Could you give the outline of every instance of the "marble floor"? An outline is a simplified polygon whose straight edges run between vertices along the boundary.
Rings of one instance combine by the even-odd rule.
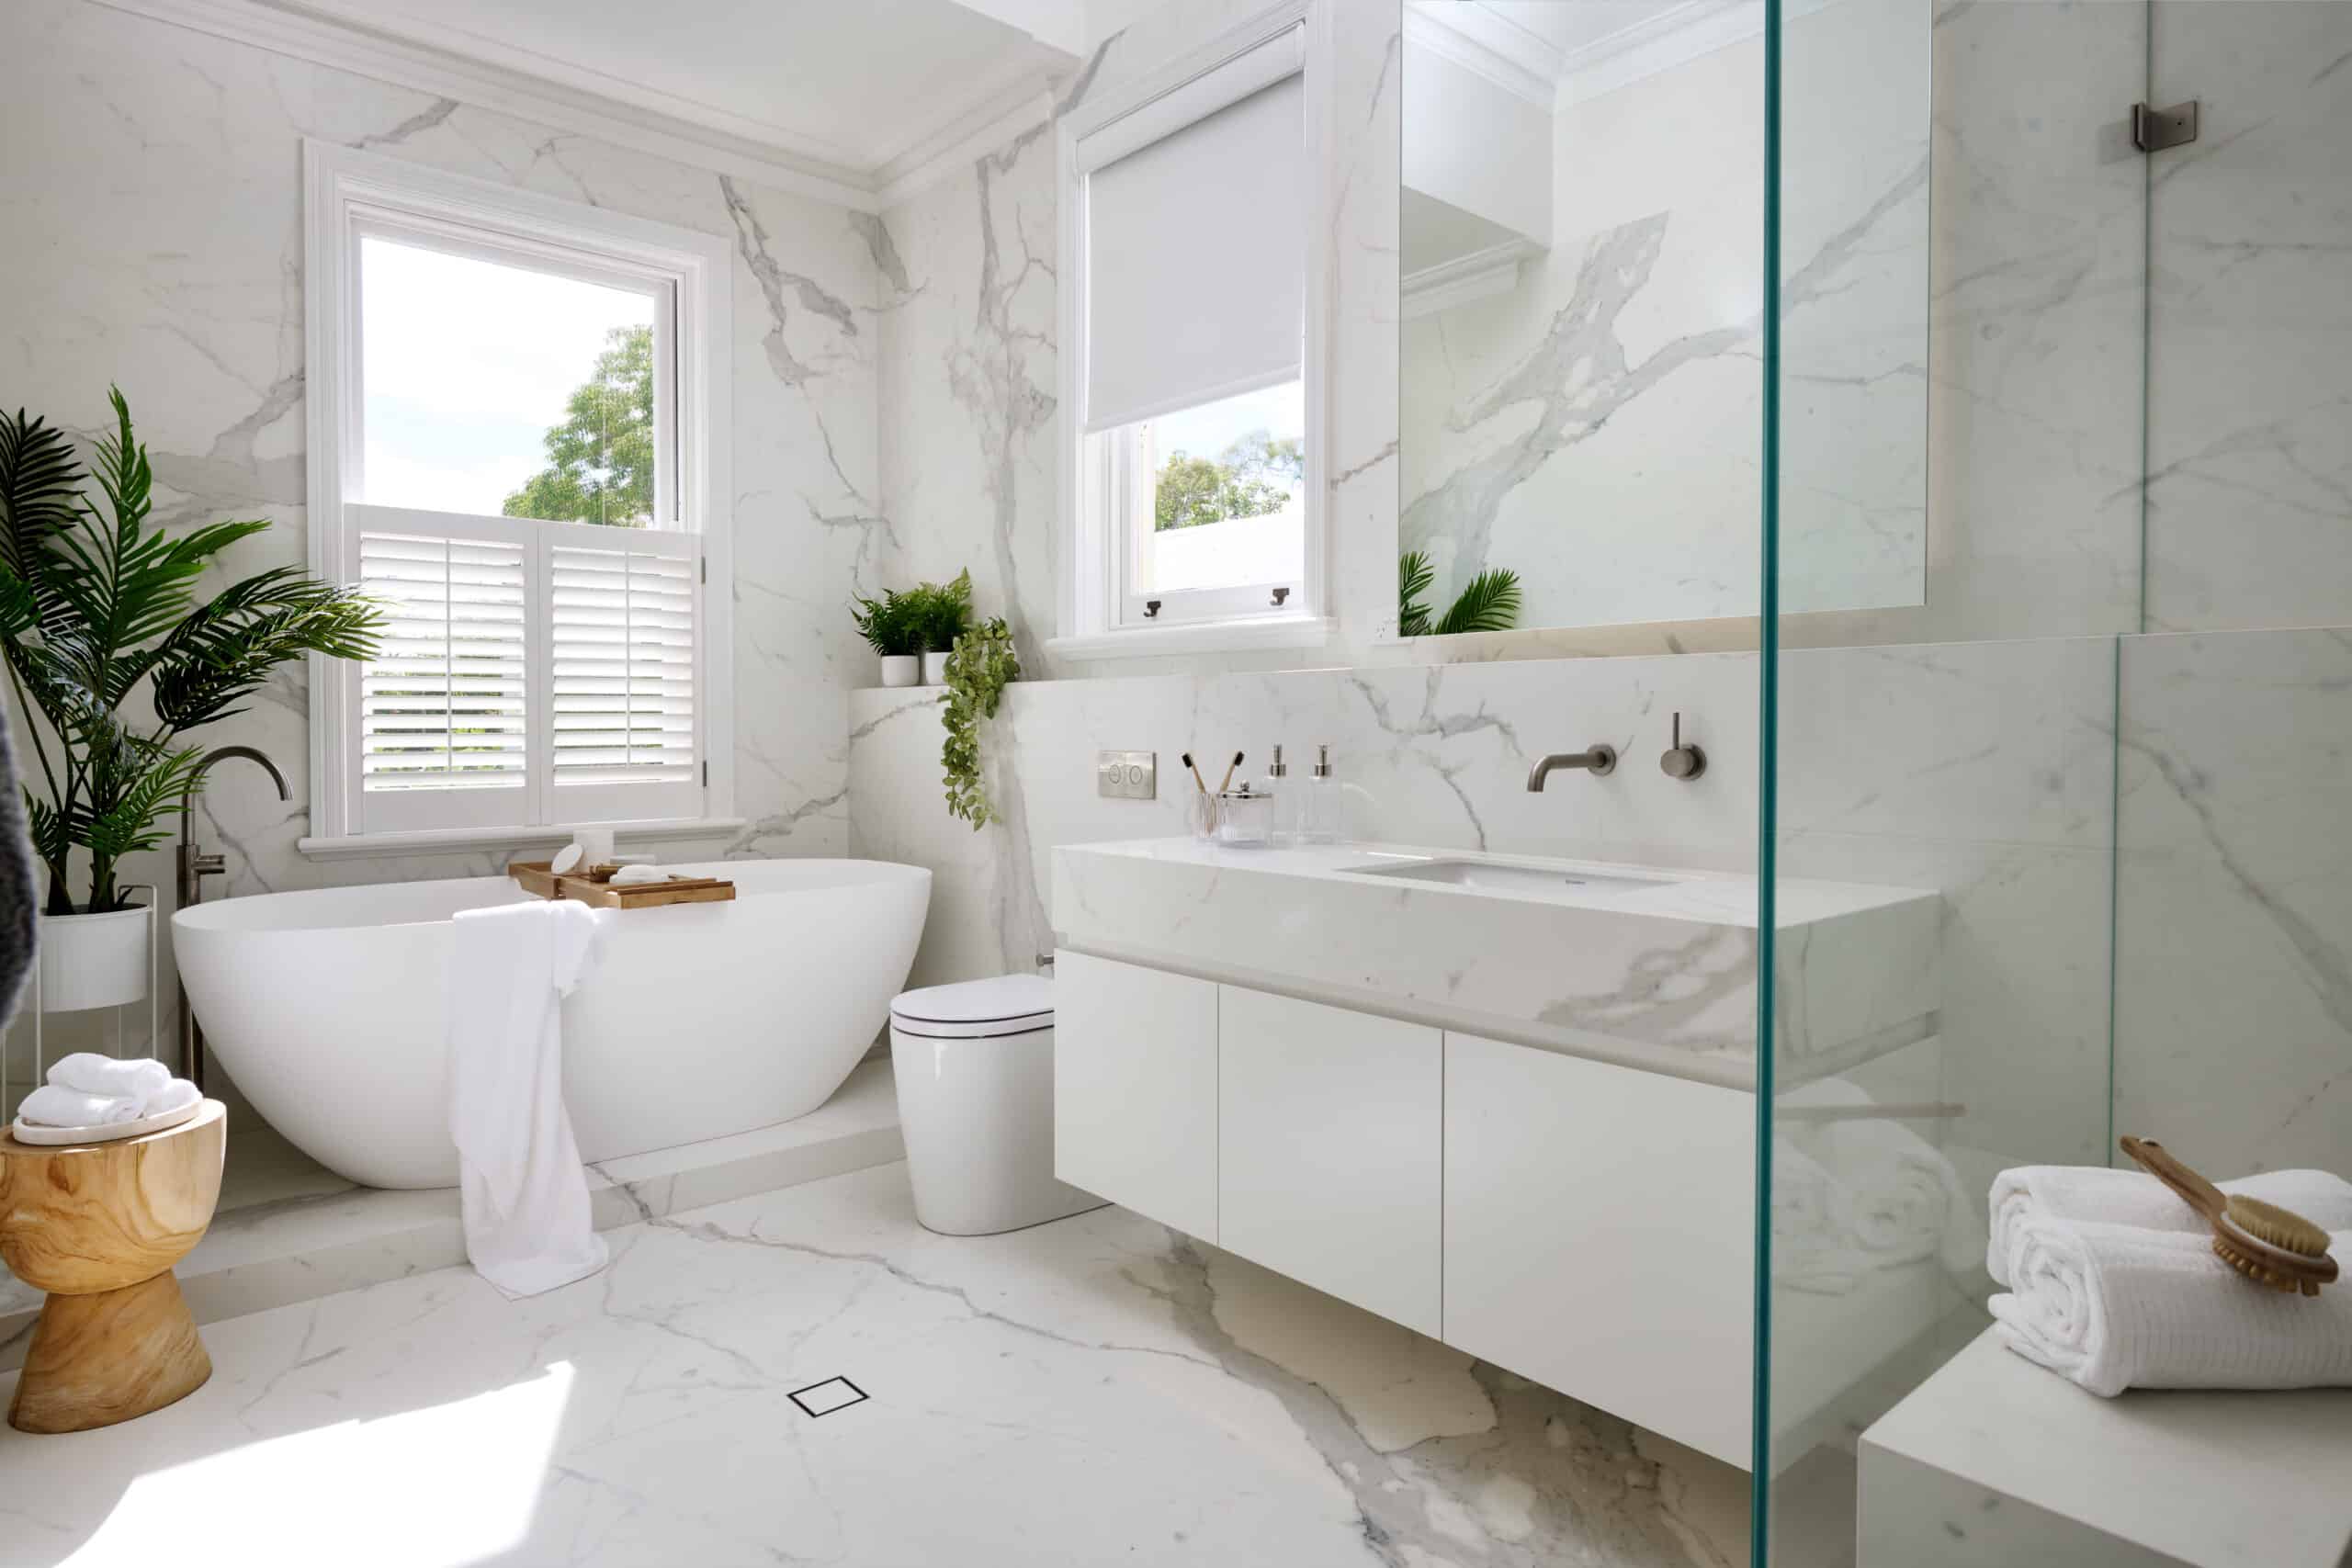
[[[1128,1563],[1494,1568],[1704,1568],[1746,1562],[1746,1475],[1114,1208],[998,1238],[941,1238],[914,1224],[903,1165],[895,1163],[621,1227],[606,1273],[529,1302],[508,1303],[465,1268],[441,1269],[211,1324],[214,1380],[181,1404],[124,1427],[54,1438],[0,1431],[0,1564],[184,1562],[209,1531],[222,1562],[455,1568],[459,1564],[727,1565],[820,1562],[850,1568]],[[871,1397],[812,1418],[788,1395],[841,1376]]]

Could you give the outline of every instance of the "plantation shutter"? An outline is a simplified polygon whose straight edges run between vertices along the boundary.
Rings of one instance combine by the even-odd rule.
[[[699,816],[705,807],[700,673],[702,540],[689,533],[508,518],[477,517],[348,503],[360,589],[384,604],[387,620],[379,652],[357,674],[360,830],[373,832],[672,819]]]
[[[359,587],[384,605],[387,619],[378,655],[360,671],[359,747],[363,793],[381,803],[368,813],[371,825],[396,829],[424,818],[391,797],[456,790],[493,792],[507,798],[480,814],[484,820],[520,817],[525,807],[510,794],[528,786],[529,547],[525,539],[371,527],[362,525],[357,533]]]
[[[604,814],[662,815],[656,805],[674,791],[696,790],[700,783],[696,628],[699,540],[688,534],[549,524],[548,546],[550,729],[548,762],[554,818],[568,820],[586,800],[599,801]]]

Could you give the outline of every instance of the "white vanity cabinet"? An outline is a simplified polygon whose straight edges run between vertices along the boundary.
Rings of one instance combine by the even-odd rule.
[[[1754,1095],[1743,1091],[1453,1032],[1444,1037],[1444,1335],[1447,1343],[1744,1468],[1750,1462],[1753,1314]]]
[[[1433,1337],[1442,1337],[1441,1272],[1442,1035],[1434,1028],[1229,986],[1219,987],[1219,1246]]]
[[[1454,1347],[1739,1466],[1749,1462],[1754,1098],[1743,1091],[1064,950],[1057,974],[1056,1175],[1069,1182]]]
[[[1218,1244],[1218,987],[1216,983],[1064,951],[1056,964],[1055,1164],[1057,1177],[1209,1243]]]

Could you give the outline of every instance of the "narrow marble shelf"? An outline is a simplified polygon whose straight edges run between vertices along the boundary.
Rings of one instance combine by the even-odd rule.
[[[1985,1568],[2029,1562],[2086,1568],[2337,1568],[2352,1557],[2352,1389],[2281,1392],[2132,1391],[2112,1401],[2096,1397],[2008,1351],[1990,1328],[1864,1433],[1860,1444],[1860,1568]]]
[[[177,1269],[185,1295],[199,1325],[463,1262],[465,1256],[456,1189],[407,1190],[353,1188],[342,1191],[266,1202],[224,1212]],[[878,1057],[859,1066],[828,1103],[797,1121],[705,1142],[594,1164],[588,1167],[594,1222],[600,1231],[902,1159],[904,1152],[889,1063]],[[0,1371],[20,1365],[41,1298],[20,1282],[0,1274]]]
[[[1754,876],[1666,868],[1476,855],[1382,843],[1246,850],[1165,839],[1058,847],[1053,852],[1055,923],[1067,948],[1746,1089],[1755,1084],[1759,892]],[[1943,905],[1939,894],[1905,888],[1784,879],[1777,884],[1775,992],[1779,1061],[1810,1077],[1934,1035],[1939,1009]],[[1416,857],[1534,867],[1592,882],[1533,894],[1387,875]]]

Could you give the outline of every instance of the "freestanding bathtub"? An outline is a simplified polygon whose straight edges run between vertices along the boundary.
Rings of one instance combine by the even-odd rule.
[[[734,881],[735,900],[616,912],[598,967],[563,1003],[564,1091],[583,1159],[594,1161],[704,1140],[796,1118],[826,1101],[876,1038],[909,973],[928,908],[931,872],[921,867],[854,860],[774,860],[666,867]],[[192,1006],[219,1060],[262,1116],[310,1156],[352,1181],[388,1189],[454,1186],[458,1173],[448,1125],[445,1044],[447,956],[457,911],[527,899],[512,879],[491,876],[253,896],[197,906],[174,915],[175,948]]]

